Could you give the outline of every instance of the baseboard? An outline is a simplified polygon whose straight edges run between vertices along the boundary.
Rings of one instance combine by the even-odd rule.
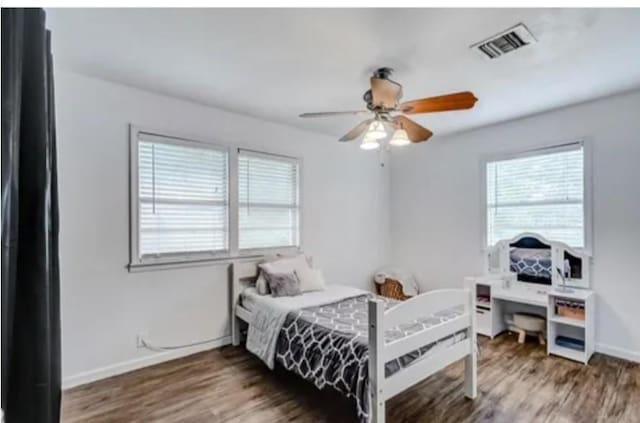
[[[596,352],[606,355],[612,356],[618,358],[624,359],[630,361],[640,363],[640,352],[625,349],[604,344],[598,343],[596,346]]]
[[[216,340],[203,344],[172,351],[163,352],[119,363],[74,375],[64,379],[62,383],[62,390],[68,389],[103,379],[164,362],[220,347],[231,343],[231,336],[225,336]]]

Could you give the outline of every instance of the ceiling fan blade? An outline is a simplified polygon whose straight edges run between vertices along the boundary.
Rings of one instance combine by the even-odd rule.
[[[396,125],[403,129],[407,132],[408,137],[413,143],[422,142],[428,140],[433,134],[431,131],[423,127],[412,120],[404,116],[396,116],[393,120]]]
[[[346,111],[328,112],[324,112],[304,113],[299,115],[299,117],[306,118],[328,117],[346,115],[357,115],[370,114],[371,112],[367,110],[362,110],[358,111]]]
[[[455,110],[469,109],[473,107],[477,100],[473,93],[466,91],[468,92],[463,92],[427,98],[404,102],[400,104],[399,109],[402,113],[411,114],[434,112],[439,112]]]
[[[386,79],[371,77],[370,80],[371,86],[372,104],[375,106],[390,109],[395,108],[402,94],[402,86],[396,82]]]
[[[357,138],[368,129],[369,126],[374,119],[369,119],[362,122],[338,140],[344,142],[353,140]]]

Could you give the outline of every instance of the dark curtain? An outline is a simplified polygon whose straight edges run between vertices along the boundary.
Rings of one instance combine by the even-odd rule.
[[[60,414],[60,340],[57,171],[52,64],[49,32],[45,28],[45,12],[40,9],[3,9],[2,15],[2,213],[2,405],[7,423],[58,422]]]

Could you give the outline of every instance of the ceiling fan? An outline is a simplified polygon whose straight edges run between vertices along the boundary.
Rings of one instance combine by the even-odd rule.
[[[371,89],[366,91],[362,97],[368,110],[308,113],[303,113],[299,117],[307,118],[328,117],[344,115],[374,115],[363,121],[338,140],[344,142],[356,139],[366,132],[361,145],[362,149],[377,149],[380,145],[380,140],[387,137],[387,128],[391,127],[394,132],[388,144],[398,146],[427,141],[433,133],[404,115],[469,109],[473,107],[477,99],[470,91],[462,92],[398,103],[403,94],[402,85],[389,78],[394,69],[383,67],[374,71],[373,75],[370,79]]]

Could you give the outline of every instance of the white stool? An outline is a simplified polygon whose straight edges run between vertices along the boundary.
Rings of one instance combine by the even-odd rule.
[[[527,333],[537,336],[540,344],[545,346],[545,341],[546,323],[545,319],[537,315],[522,313],[515,313],[513,316],[513,321],[509,322],[509,330],[518,333],[518,343],[525,343],[525,338]]]

